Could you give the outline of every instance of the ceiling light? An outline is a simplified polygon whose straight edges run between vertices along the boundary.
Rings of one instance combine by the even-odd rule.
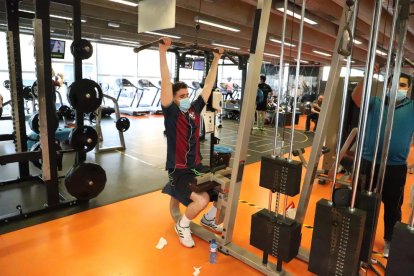
[[[376,53],[382,56],[386,56],[388,54],[385,52],[380,50],[376,50]]]
[[[272,38],[268,40],[271,40],[269,41],[275,42],[281,44],[282,44],[282,41],[281,41],[277,39]],[[296,45],[289,43],[285,41],[284,44],[287,46],[292,47],[296,47]]]
[[[108,24],[108,27],[119,28],[120,26],[120,24],[112,22],[108,22],[107,26]]]
[[[106,37],[101,37],[102,40],[112,41],[119,42],[128,43],[136,45],[140,43],[136,41],[132,41],[126,40],[118,39]]]
[[[301,60],[300,63],[308,64],[310,62],[303,60]],[[294,60],[297,61],[297,59]]]
[[[221,47],[226,48],[238,50],[240,50],[240,48],[238,47],[230,46],[222,44],[216,43],[212,43],[212,45]]]
[[[279,55],[267,53],[264,53],[264,55],[274,57],[281,57]]]
[[[138,5],[137,3],[129,2],[131,1],[121,0],[110,0],[108,1],[122,4],[134,7],[137,7]]]
[[[197,22],[208,25],[219,28],[227,30],[234,32],[240,32],[240,30],[236,28],[227,26],[220,24],[209,21],[202,19],[197,18],[199,17],[195,17],[195,22]]]
[[[344,61],[347,62],[347,58],[344,58]],[[351,60],[351,63],[355,63],[355,61]]]
[[[358,45],[362,44],[362,42],[356,39],[353,39],[353,42]]]
[[[169,37],[177,39],[181,39],[181,37],[179,36],[171,35],[163,33],[153,32],[148,31],[144,33],[151,34],[159,36],[162,36]]]
[[[297,13],[293,13],[292,11],[288,10],[286,11],[287,15],[295,17],[295,18],[300,20],[302,16]],[[312,20],[305,17],[304,19],[304,23],[305,22],[309,24],[314,25],[318,24],[317,22]],[[284,8],[283,7],[276,9],[282,12],[284,12]]]
[[[62,19],[72,21],[72,18],[70,17],[62,16],[58,15],[50,14],[50,17],[53,18]],[[19,9],[19,11],[24,12],[30,13],[34,14],[35,12],[33,11],[21,9]],[[87,22],[86,19],[81,19],[82,24],[83,23]]]
[[[317,50],[313,50],[314,53],[325,56],[330,57],[331,55],[331,54],[323,52]]]

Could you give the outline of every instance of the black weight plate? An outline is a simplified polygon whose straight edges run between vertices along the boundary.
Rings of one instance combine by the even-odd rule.
[[[100,106],[102,102],[103,94],[101,87],[95,82],[91,80],[87,79],[82,79],[75,82],[69,87],[68,96],[68,100],[71,105],[78,111],[85,113],[93,112]]]
[[[3,87],[7,89],[8,91],[10,88],[10,81],[9,80],[5,80],[3,83]]]
[[[69,119],[71,117],[72,113],[72,111],[70,107],[65,105],[61,105],[63,106],[60,106],[59,110],[59,114],[67,119]]]
[[[38,134],[40,133],[39,119],[39,115],[37,112],[33,114],[29,120],[29,126],[31,129],[33,131]]]
[[[31,89],[32,93],[35,97],[36,98],[38,98],[38,89],[37,82],[36,80],[33,84]]]
[[[83,127],[78,127],[73,130],[69,138],[70,143],[75,150],[88,152],[92,150],[96,145],[98,142],[98,135],[96,131],[93,127],[87,126],[81,126]]]
[[[82,60],[87,59],[91,57],[93,53],[93,48],[92,44],[87,40],[85,39],[81,39],[77,41],[73,41],[70,48],[71,50],[72,55],[77,58],[81,58]]]
[[[73,196],[79,200],[88,200],[93,198],[100,194],[104,188],[107,180],[105,170],[100,166],[96,164],[92,163],[81,163],[76,165],[70,169],[65,178],[65,185],[68,192]]]
[[[116,122],[116,127],[119,131],[124,132],[128,130],[130,126],[130,122],[128,118],[124,117],[120,117]]]
[[[42,160],[41,158],[38,160],[33,160],[31,161],[36,168],[42,169]],[[32,152],[41,150],[41,144],[42,143],[38,142],[34,144],[30,150]],[[61,167],[63,157],[61,153],[57,152],[57,162],[58,167]],[[58,151],[62,150],[62,149],[58,140],[56,140],[55,143],[57,148],[55,149]]]
[[[25,86],[27,87],[24,87],[23,92],[23,98],[26,100],[32,100],[33,98],[31,91],[33,89],[29,86]]]

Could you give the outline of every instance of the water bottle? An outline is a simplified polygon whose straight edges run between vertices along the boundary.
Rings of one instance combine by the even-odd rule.
[[[217,262],[217,248],[218,246],[215,239],[212,239],[210,242],[210,251],[209,262],[212,264],[216,264]]]

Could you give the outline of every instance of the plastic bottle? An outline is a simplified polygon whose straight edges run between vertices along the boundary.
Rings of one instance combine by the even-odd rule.
[[[212,239],[210,242],[210,251],[209,262],[212,264],[216,264],[217,262],[217,248],[218,246],[215,239]]]

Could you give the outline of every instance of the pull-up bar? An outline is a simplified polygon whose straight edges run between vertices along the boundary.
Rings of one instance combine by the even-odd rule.
[[[215,53],[219,53],[219,50],[216,48],[213,49],[197,45],[191,44],[193,45],[188,45],[183,43],[175,42],[171,42],[173,43],[171,44],[177,48],[195,50],[210,52],[211,51]],[[145,44],[139,47],[135,47],[133,50],[135,54],[141,51],[157,45],[160,44],[164,44],[164,43],[163,39],[158,39],[158,40]],[[240,64],[238,62],[233,56],[238,56],[238,54],[234,52],[226,51],[223,54],[224,57],[226,57],[236,65]]]

